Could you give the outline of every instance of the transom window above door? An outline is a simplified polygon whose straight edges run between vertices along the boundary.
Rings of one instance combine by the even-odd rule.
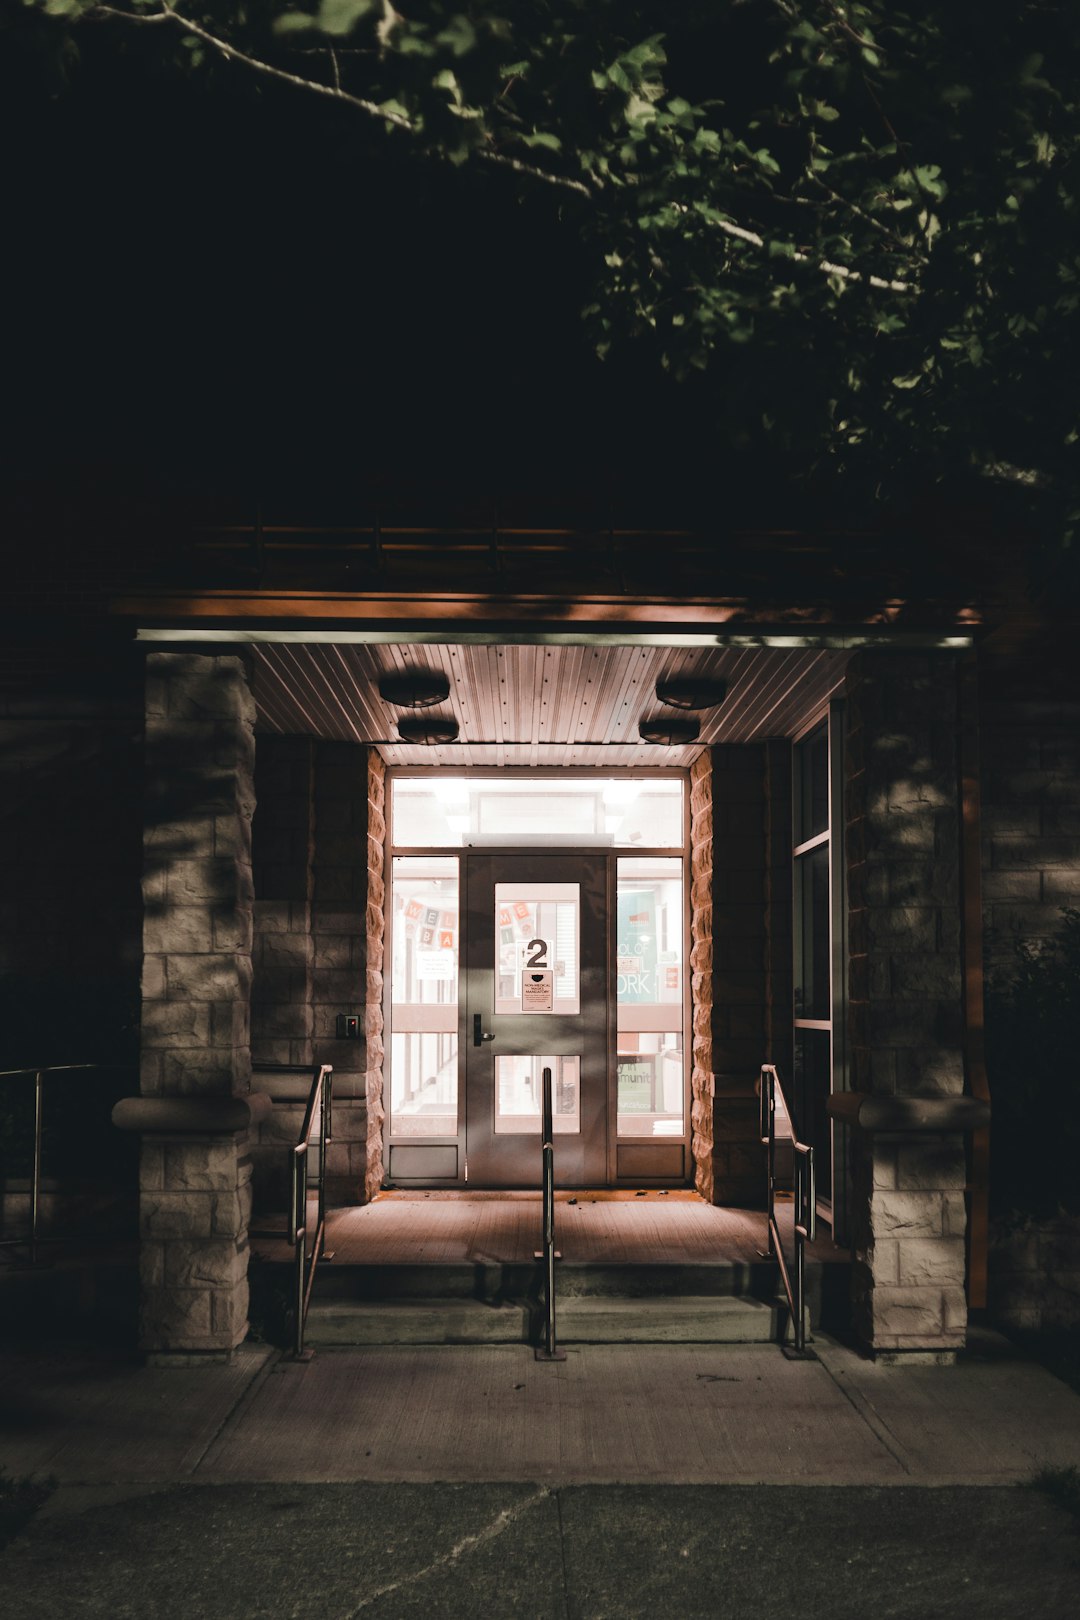
[[[497,846],[590,847],[680,849],[684,840],[684,784],[679,777],[592,774],[587,778],[551,775],[454,775],[441,771],[424,775],[395,777],[391,784],[393,841],[397,848],[452,848]]]

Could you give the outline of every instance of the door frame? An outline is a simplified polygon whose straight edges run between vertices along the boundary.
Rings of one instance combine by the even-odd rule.
[[[606,1127],[606,1187],[694,1185],[692,1090],[693,1019],[691,954],[690,770],[672,767],[463,766],[389,766],[386,771],[387,797],[384,843],[384,1010],[383,1092],[385,1103],[382,1152],[384,1179],[389,1180],[393,1141],[390,1126],[390,1068],[392,1060],[393,862],[398,857],[426,858],[465,857],[476,854],[515,858],[541,855],[596,858],[606,863],[607,949],[608,953]],[[683,944],[682,1025],[684,1131],[678,1140],[683,1146],[683,1176],[618,1176],[618,1147],[634,1146],[635,1138],[619,1138],[617,1126],[618,1074],[616,1001],[613,976],[617,939],[617,858],[679,859],[682,869],[682,940]],[[518,845],[400,846],[393,843],[393,781],[398,778],[459,776],[474,778],[546,778],[564,782],[568,776],[583,779],[599,776],[629,780],[679,779],[684,784],[681,847],[642,847],[597,844],[552,847],[535,844]],[[457,1171],[453,1177],[395,1177],[394,1186],[465,1191],[465,1057],[467,998],[465,993],[463,940],[459,934],[458,1029],[459,1050],[458,1135],[426,1139],[433,1146],[457,1146]],[[459,866],[459,920],[464,914],[464,866]],[[637,1138],[638,1145],[655,1139]]]

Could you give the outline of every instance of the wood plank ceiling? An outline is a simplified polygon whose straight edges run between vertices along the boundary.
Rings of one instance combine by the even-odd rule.
[[[704,745],[792,735],[841,687],[848,653],[815,649],[734,648],[682,649],[664,647],[422,644],[341,645],[262,644],[255,649],[255,690],[261,731],[376,744],[387,765],[688,767]],[[724,676],[729,686],[721,706],[700,713],[700,737],[694,744],[667,747],[643,742],[637,733],[640,719],[677,713],[656,702],[656,680],[676,676]],[[378,694],[380,675],[408,669],[440,670],[450,679],[450,697],[435,710],[419,711],[390,707]],[[396,719],[419,713],[456,716],[460,736],[454,744],[427,746],[400,742]]]

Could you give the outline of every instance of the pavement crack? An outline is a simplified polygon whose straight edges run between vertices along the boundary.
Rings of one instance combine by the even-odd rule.
[[[838,1377],[826,1358],[819,1354],[819,1362],[835,1386],[849,1403],[859,1418],[896,1462],[904,1474],[911,1476],[912,1470],[904,1454],[901,1442],[867,1397],[851,1389],[842,1378]]]
[[[447,1553],[420,1569],[384,1585],[364,1598],[339,1620],[352,1620],[381,1599],[418,1583],[439,1570],[451,1568],[467,1554],[478,1547],[496,1539],[514,1522],[539,1502],[550,1497],[552,1493],[547,1487],[541,1487],[521,1502],[503,1510],[484,1528],[461,1539]]]

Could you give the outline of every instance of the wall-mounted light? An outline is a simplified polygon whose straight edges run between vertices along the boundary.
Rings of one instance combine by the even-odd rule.
[[[723,678],[691,675],[665,678],[657,681],[655,691],[658,702],[683,710],[703,710],[719,706],[723,701],[727,691],[727,681]]]
[[[639,734],[642,740],[649,743],[666,746],[673,746],[691,743],[697,740],[699,732],[699,724],[697,720],[661,715],[639,721]]]
[[[423,669],[406,669],[399,672],[388,672],[379,677],[378,690],[384,701],[397,707],[426,708],[439,704],[447,699],[450,689],[449,678],[442,672]]]
[[[458,720],[451,716],[405,717],[397,721],[397,728],[401,741],[414,744],[433,745],[453,742],[457,739],[459,732]]]

